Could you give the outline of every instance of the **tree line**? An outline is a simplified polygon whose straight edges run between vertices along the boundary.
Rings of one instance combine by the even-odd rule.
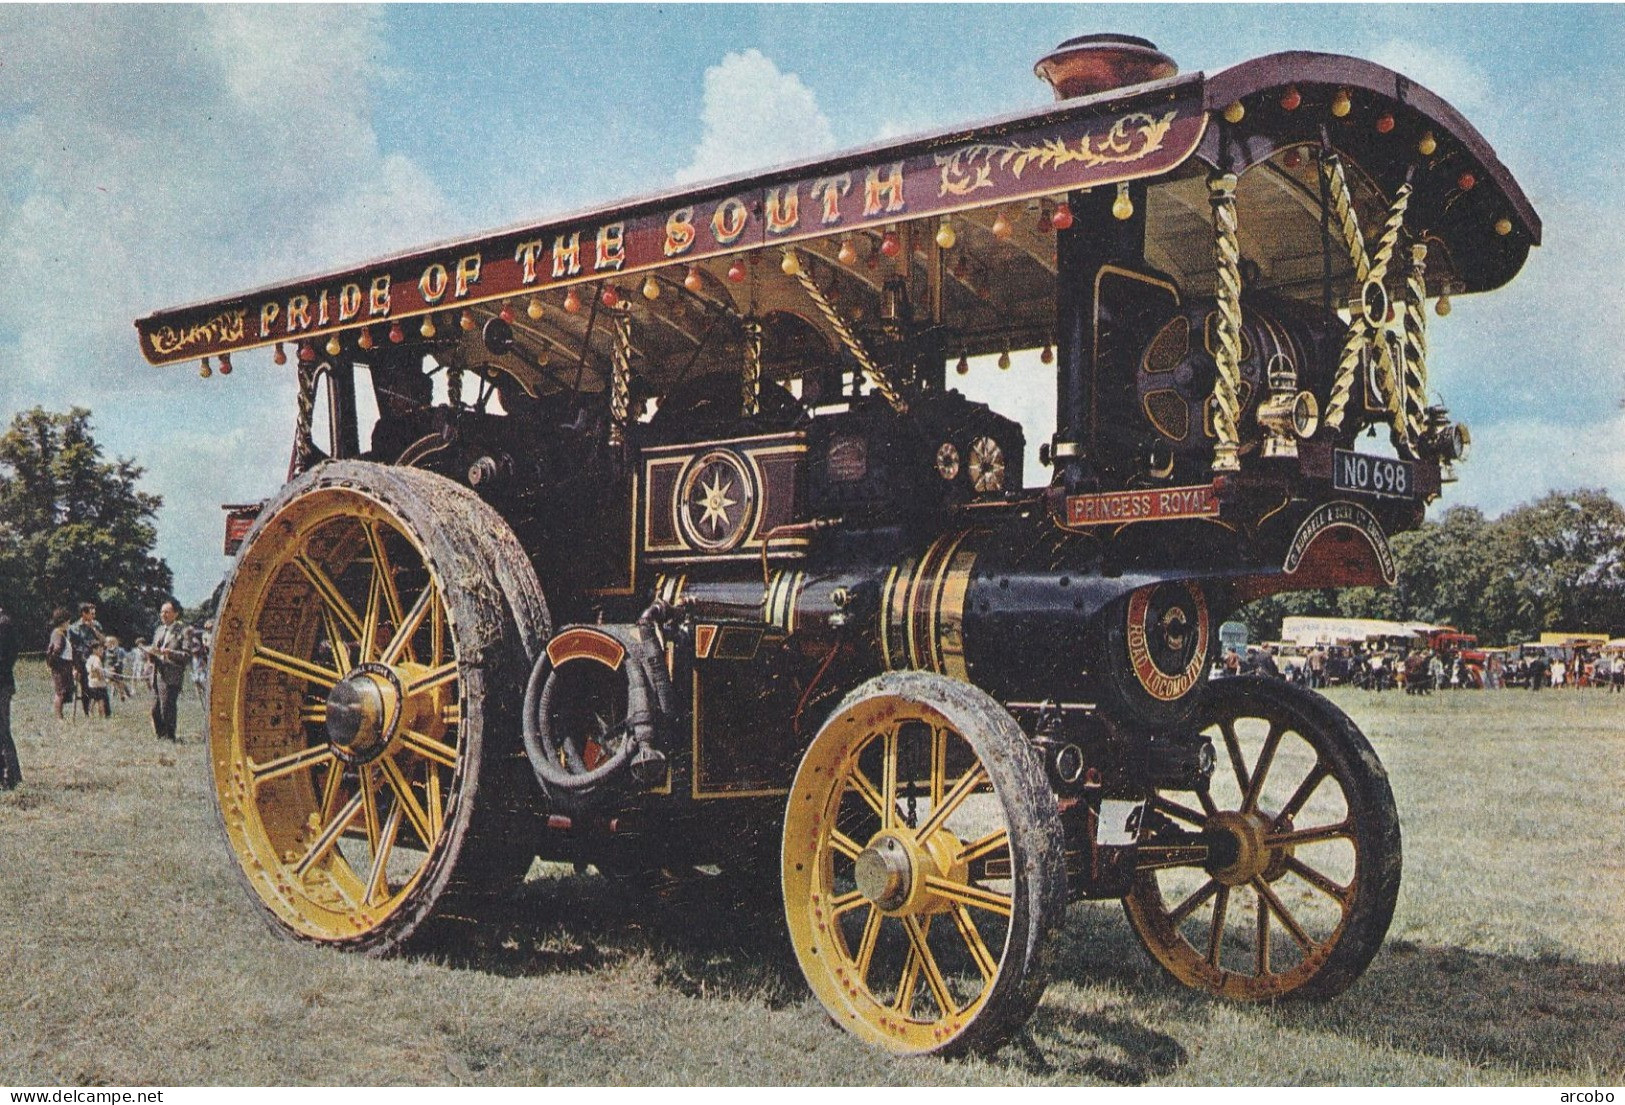
[[[174,580],[168,564],[154,554],[161,497],[138,489],[144,469],[128,458],[107,459],[91,433],[91,411],[77,407],[61,414],[38,407],[15,415],[0,441],[0,605],[10,612],[25,651],[43,647],[53,608],[65,607],[76,617],[78,604],[89,600],[98,606],[98,619],[108,631],[132,639],[155,625],[159,607],[170,596]]]
[[[1625,635],[1625,508],[1602,490],[1557,491],[1489,520],[1474,506],[1452,506],[1438,519],[1392,539],[1398,578],[1396,587],[1312,591],[1272,596],[1248,605],[1238,615],[1255,639],[1278,640],[1282,618],[1288,615],[1361,617],[1452,625],[1488,644],[1511,644],[1534,639],[1547,630]]]

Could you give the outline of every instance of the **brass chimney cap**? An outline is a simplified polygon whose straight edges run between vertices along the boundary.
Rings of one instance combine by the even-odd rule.
[[[1134,36],[1111,33],[1098,33],[1069,38],[1035,65],[1035,74],[1050,84],[1058,101],[1103,92],[1113,89],[1164,79],[1179,74],[1177,63],[1148,40]]]

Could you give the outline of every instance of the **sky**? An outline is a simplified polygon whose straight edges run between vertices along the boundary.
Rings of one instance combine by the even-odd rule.
[[[1625,144],[1625,7],[1602,5],[762,5],[42,6],[0,5],[0,420],[29,407],[88,406],[106,450],[145,465],[144,488],[163,495],[158,551],[173,567],[182,601],[202,599],[230,566],[220,552],[224,504],[270,495],[284,478],[295,410],[292,365],[278,369],[265,351],[241,355],[231,378],[201,379],[191,367],[151,368],[140,358],[131,321],[153,310],[366,260],[397,249],[1049,102],[1031,64],[1068,36],[1107,29],[1151,38],[1187,71],[1214,70],[1279,49],[1311,49],[1365,57],[1401,71],[1455,104],[1489,140],[1544,219],[1545,241],[1509,288],[1456,301],[1450,317],[1430,321],[1432,388],[1473,431],[1474,453],[1443,501],[1497,513],[1555,488],[1600,487],[1625,500],[1625,369],[1617,321],[1625,318],[1625,203],[1616,154]],[[966,390],[1019,417],[1052,393],[1034,359],[1003,374],[978,364]]]

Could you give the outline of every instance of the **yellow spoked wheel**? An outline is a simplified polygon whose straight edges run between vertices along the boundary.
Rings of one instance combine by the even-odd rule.
[[[798,769],[786,816],[782,865],[786,914],[797,957],[812,989],[838,1024],[864,1039],[898,1053],[955,1052],[995,1045],[1027,1018],[1045,988],[1040,949],[1065,909],[1064,843],[1055,800],[1038,756],[1007,712],[979,689],[940,676],[910,671],[876,678],[852,693],[821,728]]]
[[[1143,824],[1139,876],[1124,904],[1130,921],[1146,949],[1180,983],[1227,998],[1249,1002],[1284,997],[1326,998],[1341,992],[1363,972],[1380,946],[1392,917],[1401,875],[1400,825],[1387,777],[1369,744],[1347,716],[1321,696],[1275,679],[1246,677],[1217,680],[1205,688],[1201,714],[1219,761],[1209,787],[1192,795],[1156,794]],[[1206,843],[1205,858],[1192,862],[1191,834],[1200,834]]]
[[[529,564],[500,517],[468,490],[431,473],[348,461],[325,465],[294,482],[263,512],[241,555],[220,608],[206,716],[220,819],[252,895],[279,928],[300,938],[375,951],[393,950],[409,938],[427,940],[472,919],[523,874],[531,856],[514,828],[528,781],[518,737],[519,706],[530,657],[547,637],[547,611]]]

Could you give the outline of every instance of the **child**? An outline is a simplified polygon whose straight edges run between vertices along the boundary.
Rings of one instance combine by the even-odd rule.
[[[106,638],[106,649],[104,655],[104,663],[111,690],[122,701],[128,701],[131,696],[128,677],[129,651],[123,648],[119,639],[113,635]]]
[[[110,717],[111,711],[107,675],[104,665],[105,645],[98,643],[92,646],[86,660],[86,713],[93,713],[93,706],[99,703],[103,718]]]

